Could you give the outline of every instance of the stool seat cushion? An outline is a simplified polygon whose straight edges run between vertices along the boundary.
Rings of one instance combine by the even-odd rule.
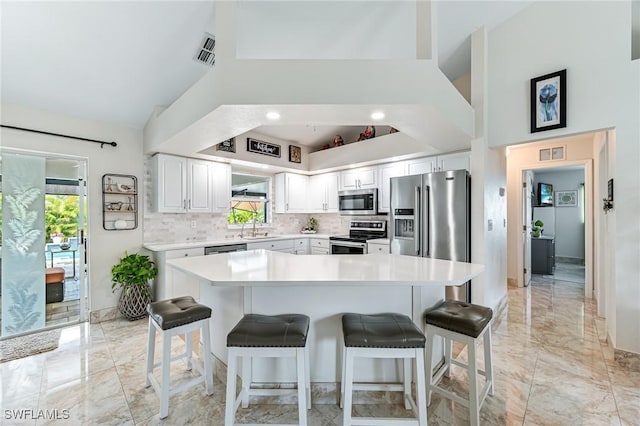
[[[227,347],[305,347],[310,321],[309,316],[298,314],[286,314],[269,316],[257,314],[246,314],[238,323],[227,336]]]
[[[445,300],[425,312],[425,323],[441,328],[469,336],[475,338],[479,336],[492,318],[493,312],[491,308],[453,300]]]
[[[342,322],[345,347],[399,348],[424,348],[426,339],[424,335],[408,316],[394,313],[388,313],[369,315],[350,313],[342,315]]]
[[[188,324],[197,321],[211,317],[211,308],[197,303],[190,295],[176,298],[159,301],[151,303],[147,306],[147,311],[152,319],[159,325],[162,330],[166,330]]]
[[[45,268],[45,284],[59,283],[64,281],[65,277],[65,269],[58,267],[51,268]]]

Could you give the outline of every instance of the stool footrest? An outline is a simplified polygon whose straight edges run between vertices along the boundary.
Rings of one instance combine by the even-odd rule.
[[[382,383],[378,384],[379,383],[358,383],[354,382],[351,388],[355,391],[404,391],[404,385],[400,383],[390,383],[386,384]]]
[[[370,417],[353,417],[351,421],[351,425],[358,426],[356,425],[365,426],[379,426],[400,425],[398,424],[410,426],[411,425],[419,426],[419,422],[415,419],[406,418],[398,418],[394,417],[390,418],[382,418],[378,417],[374,418]]]

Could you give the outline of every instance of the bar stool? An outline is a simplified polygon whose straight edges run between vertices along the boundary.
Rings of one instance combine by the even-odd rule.
[[[346,313],[342,317],[344,345],[342,371],[341,404],[343,408],[343,425],[376,425],[405,424],[427,426],[427,411],[426,407],[424,358],[425,336],[408,316],[392,313],[369,315]],[[393,391],[402,391],[404,395],[404,403],[407,410],[412,409],[416,417],[412,419],[406,418],[391,418],[352,417],[352,393],[357,390],[374,391],[378,390]],[[377,358],[392,358],[403,359],[403,384],[354,383],[354,365],[356,357]],[[416,401],[411,396],[411,358],[416,361]]]
[[[225,415],[225,426],[235,426],[235,415],[240,404],[246,409],[249,405],[250,395],[288,395],[297,393],[298,399],[298,407],[299,425],[307,425],[307,409],[311,409],[310,390],[309,359],[308,349],[306,344],[310,320],[308,316],[297,314],[269,315],[247,314],[238,323],[227,336],[228,358],[227,381]],[[260,389],[252,387],[251,364],[252,357],[296,357],[297,389]],[[242,367],[242,388],[240,394],[236,396],[237,357],[241,357]]]
[[[469,408],[471,425],[480,425],[480,408],[487,395],[493,395],[493,373],[491,355],[491,321],[493,313],[490,308],[458,301],[444,300],[431,309],[427,310],[425,314],[427,340],[431,345],[436,335],[444,337],[445,363],[434,375],[432,364],[432,348],[427,351],[427,366],[430,380],[427,392],[428,405],[430,404],[432,391],[437,392],[448,398]],[[449,376],[451,364],[468,369],[469,385],[469,398],[465,399],[450,391],[446,390],[436,385],[444,375]],[[468,365],[451,358],[452,339],[468,346]],[[476,341],[484,334],[484,356],[485,370],[479,370],[477,366],[476,353]],[[485,377],[485,385],[479,394],[477,389],[478,373]]]
[[[207,395],[213,394],[213,374],[210,343],[209,320],[211,316],[211,308],[197,303],[191,296],[185,296],[151,303],[146,307],[149,314],[147,361],[146,366],[146,387],[152,386],[160,398],[160,419],[168,417],[169,397],[177,393],[190,388],[204,381]],[[194,365],[201,375],[174,389],[170,389],[170,362],[183,358],[187,358],[187,370],[191,370]],[[204,369],[197,363],[192,363],[192,332],[200,329],[203,345],[202,352],[204,356]],[[186,352],[171,358],[171,337],[185,334]],[[154,364],[156,329],[162,336],[163,341],[162,362]],[[160,385],[153,375],[154,368],[162,365],[162,377]]]

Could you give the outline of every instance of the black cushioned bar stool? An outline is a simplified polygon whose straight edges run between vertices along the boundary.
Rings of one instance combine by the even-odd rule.
[[[169,400],[170,396],[190,388],[204,381],[207,394],[211,395],[213,391],[213,377],[209,325],[209,321],[212,312],[210,307],[199,304],[190,296],[185,296],[151,303],[146,307],[149,315],[147,361],[146,366],[146,387],[152,386],[160,397],[160,418],[166,418],[168,414]],[[186,383],[174,389],[170,389],[170,362],[183,358],[187,358],[187,370],[191,370],[194,365],[201,375]],[[204,367],[192,362],[192,332],[199,329],[203,345],[202,350]],[[171,337],[185,334],[186,352],[171,358]],[[156,330],[163,336],[162,362],[154,364]],[[161,383],[158,383],[153,374],[154,367],[162,366],[162,374]]]
[[[428,405],[430,404],[432,391],[437,392],[448,398],[469,408],[470,414],[470,424],[479,426],[480,420],[480,408],[487,395],[493,395],[493,373],[491,355],[491,322],[493,313],[490,308],[458,301],[445,300],[425,312],[425,316],[427,341],[432,344],[434,338],[438,335],[444,338],[445,364],[434,374],[432,366],[432,348],[427,349],[427,365],[430,381],[427,392]],[[468,369],[469,385],[469,397],[465,399],[450,391],[445,390],[437,385],[444,375],[449,376],[451,364]],[[468,346],[468,365],[451,358],[452,339]],[[479,370],[477,366],[476,353],[476,341],[484,335],[484,358],[485,370]],[[485,379],[484,387],[478,393],[478,374],[484,375]]]
[[[298,405],[299,425],[307,425],[307,409],[311,409],[310,392],[309,357],[307,344],[307,337],[310,321],[309,316],[297,314],[270,315],[246,314],[227,336],[228,357],[227,382],[225,414],[225,426],[233,426],[235,422],[235,414],[241,403],[244,409],[249,406],[250,395],[279,395],[298,394]],[[296,361],[297,383],[297,389],[260,389],[252,387],[251,366],[251,357],[295,357]],[[236,396],[237,360],[239,356],[242,360],[242,388],[240,394]]]
[[[378,425],[383,426],[401,424],[407,424],[423,426],[427,425],[424,358],[425,336],[408,316],[392,313],[369,315],[347,313],[342,316],[342,323],[344,342],[341,395],[340,402],[343,409],[343,425]],[[376,391],[403,391],[405,408],[414,410],[415,418],[386,418],[352,417],[352,393],[357,390]],[[354,383],[354,365],[356,357],[375,358],[390,358],[403,359],[403,384],[379,383]],[[412,358],[416,364],[416,400],[413,399],[411,394]]]

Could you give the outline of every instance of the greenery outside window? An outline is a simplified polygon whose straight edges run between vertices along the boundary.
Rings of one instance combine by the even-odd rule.
[[[269,204],[269,193],[270,181],[269,177],[248,175],[232,174],[232,193],[228,218],[228,224],[231,226],[237,225],[242,226],[246,224],[255,224],[262,227],[270,223]]]

